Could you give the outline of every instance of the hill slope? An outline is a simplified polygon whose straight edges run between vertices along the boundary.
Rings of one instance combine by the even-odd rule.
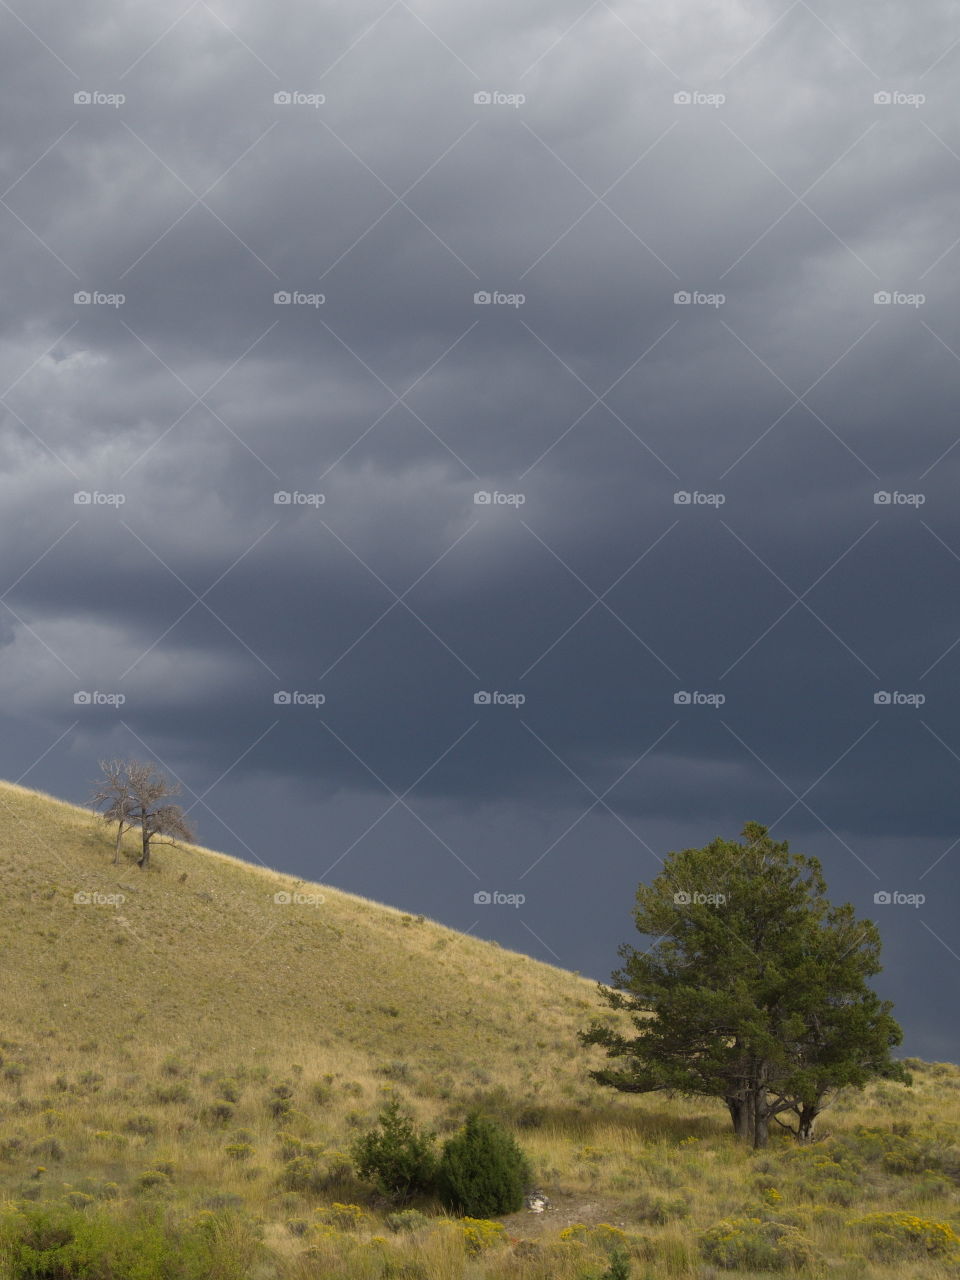
[[[254,1058],[282,1044],[291,1061],[329,1049],[340,1061],[373,1068],[414,1053],[420,1066],[439,1075],[497,1068],[500,1083],[542,1075],[544,1049],[568,1062],[575,1055],[574,1031],[596,1007],[594,983],[434,923],[327,887],[311,885],[199,847],[158,846],[148,873],[136,868],[132,841],[114,868],[111,829],[90,812],[23,788],[0,783],[0,875],[5,886],[5,909],[0,916],[0,971],[17,974],[17,982],[0,984],[0,1025],[68,1048],[93,1038],[170,1049],[181,1043],[200,1053]]]
[[[86,1280],[509,1280],[597,1280],[624,1275],[709,1280],[729,1271],[753,1278],[786,1261],[800,1277],[835,1273],[843,1280],[943,1280],[960,1272],[960,1069],[912,1061],[913,1087],[883,1082],[837,1097],[816,1143],[801,1147],[780,1131],[759,1154],[734,1144],[724,1108],[712,1101],[614,1095],[592,1084],[574,1032],[600,1012],[593,983],[496,946],[326,887],[309,885],[204,849],[159,847],[150,872],[137,870],[131,848],[116,868],[109,828],[87,811],[19,787],[0,783],[0,872],[5,891],[0,934],[0,1280],[82,1276]],[[443,1138],[477,1105],[513,1128],[551,1205],[478,1227],[444,1218],[428,1199],[418,1205],[430,1218],[390,1219],[391,1207],[357,1179],[345,1152],[393,1095]],[[54,1241],[57,1258],[39,1262],[29,1254]],[[623,1248],[629,1271],[610,1257]]]

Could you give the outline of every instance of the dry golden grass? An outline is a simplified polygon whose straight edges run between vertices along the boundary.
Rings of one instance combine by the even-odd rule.
[[[223,1280],[335,1277],[567,1278],[603,1276],[615,1229],[623,1232],[634,1276],[716,1277],[724,1273],[701,1255],[700,1234],[726,1218],[777,1219],[801,1231],[819,1259],[798,1274],[836,1273],[847,1280],[960,1276],[959,1259],[903,1249],[887,1259],[850,1219],[881,1210],[959,1227],[960,1071],[950,1064],[918,1064],[913,1089],[882,1083],[840,1098],[823,1119],[824,1138],[807,1150],[778,1135],[767,1152],[755,1154],[734,1145],[723,1108],[701,1100],[623,1097],[593,1086],[575,1032],[601,1011],[590,981],[384,906],[198,848],[159,847],[150,873],[135,868],[132,846],[113,868],[111,832],[90,813],[20,787],[0,784],[0,871],[5,892],[0,928],[0,1198],[10,1205],[68,1201],[123,1218],[148,1208],[177,1218],[234,1207],[232,1263],[219,1265]],[[388,1208],[347,1173],[321,1193],[283,1189],[284,1163],[306,1142],[329,1168],[392,1092],[442,1136],[460,1124],[468,1108],[481,1103],[514,1129],[552,1205],[541,1217],[524,1212],[504,1220],[510,1239],[472,1254],[455,1222],[394,1235],[384,1223]],[[368,1216],[357,1230],[317,1230],[316,1209],[334,1201],[359,1203]],[[266,1253],[254,1264],[247,1232],[258,1221]],[[321,896],[323,902],[277,903],[275,893]],[[277,1089],[289,1093],[289,1114],[276,1117]],[[18,1279],[0,1247],[0,1280]]]

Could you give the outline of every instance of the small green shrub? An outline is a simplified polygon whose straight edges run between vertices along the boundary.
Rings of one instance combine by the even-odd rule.
[[[663,1225],[673,1219],[681,1219],[690,1215],[690,1206],[688,1200],[682,1195],[672,1197],[643,1195],[635,1202],[632,1211],[637,1220],[644,1223]]]
[[[137,1191],[144,1192],[168,1187],[170,1179],[169,1175],[161,1169],[155,1168],[144,1171],[136,1178],[134,1184]]]
[[[603,1273],[600,1280],[630,1280],[631,1274],[631,1267],[628,1254],[622,1250],[617,1250],[612,1256],[608,1267]]]
[[[205,1197],[200,1208],[217,1212],[222,1210],[241,1211],[244,1206],[244,1199],[234,1193],[217,1193]]]
[[[437,1162],[433,1150],[433,1134],[417,1129],[410,1114],[402,1110],[398,1101],[392,1098],[381,1110],[377,1127],[357,1139],[351,1149],[359,1178],[374,1182],[384,1194],[401,1203],[418,1193],[429,1191],[433,1185]]]
[[[394,1233],[417,1231],[429,1225],[431,1220],[417,1209],[406,1209],[387,1214],[385,1220],[388,1227]]]
[[[35,1144],[31,1149],[31,1154],[46,1158],[56,1162],[59,1162],[63,1160],[65,1152],[63,1147],[59,1140],[53,1137],[49,1137]]]
[[[324,1106],[329,1102],[331,1095],[331,1081],[321,1080],[312,1083],[309,1089],[309,1095],[312,1102],[318,1106]]]
[[[463,1129],[445,1144],[436,1175],[436,1190],[447,1207],[474,1217],[488,1218],[517,1211],[522,1207],[524,1194],[531,1177],[531,1171],[526,1158],[512,1136],[494,1122],[475,1112],[469,1116]]]
[[[305,1156],[296,1156],[285,1162],[279,1178],[280,1187],[288,1191],[307,1192],[311,1194],[320,1194],[325,1190],[327,1180],[325,1171],[316,1159]]]
[[[735,1270],[769,1270],[774,1271],[805,1268],[812,1265],[815,1259],[812,1248],[798,1229],[779,1222],[763,1221],[758,1218],[737,1218],[720,1222],[700,1235],[700,1248],[705,1260],[722,1269]]]
[[[159,1104],[186,1103],[191,1102],[191,1095],[187,1086],[182,1081],[168,1085],[155,1087],[152,1096],[153,1101]]]
[[[225,1077],[218,1080],[215,1090],[217,1098],[233,1104],[239,1102],[241,1093],[241,1087],[238,1081],[232,1077]]]
[[[154,1136],[156,1132],[156,1125],[153,1119],[149,1115],[140,1114],[129,1118],[124,1123],[124,1130],[141,1136]]]
[[[227,1124],[234,1117],[234,1105],[226,1101],[219,1100],[204,1110],[202,1118],[214,1126]]]
[[[65,1202],[75,1209],[81,1210],[96,1202],[94,1196],[79,1190],[70,1190],[64,1195]]]
[[[132,1220],[117,1219],[95,1209],[79,1210],[58,1206],[25,1206],[15,1213],[0,1217],[0,1255],[5,1261],[4,1273],[23,1280],[190,1280],[217,1275],[229,1280],[248,1273],[224,1267],[225,1253],[222,1243],[199,1232],[163,1226],[160,1222],[144,1218]]]
[[[294,1092],[288,1084],[280,1084],[273,1087],[267,1101],[267,1108],[275,1119],[283,1119],[288,1117],[293,1109],[292,1097]]]

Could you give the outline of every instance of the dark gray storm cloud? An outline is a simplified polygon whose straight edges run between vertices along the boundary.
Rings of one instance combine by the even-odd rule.
[[[184,2],[0,7],[2,294],[0,298],[0,681],[3,775],[82,801],[102,754],[146,754],[182,778],[203,842],[429,914],[602,977],[629,929],[629,895],[671,849],[734,834],[753,817],[824,861],[832,891],[880,920],[889,950],[885,989],[897,999],[913,1051],[956,1056],[929,973],[957,980],[960,944],[955,925],[960,633],[958,222],[957,33],[948,5],[642,4],[279,4]],[[474,891],[492,887],[527,895],[522,910],[475,906]],[[873,903],[884,890],[925,893],[923,909]]]

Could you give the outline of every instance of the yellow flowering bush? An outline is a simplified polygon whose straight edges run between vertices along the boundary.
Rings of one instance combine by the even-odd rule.
[[[576,1223],[562,1230],[559,1234],[560,1241],[566,1244],[574,1243],[600,1250],[608,1255],[627,1247],[636,1237],[629,1237],[625,1231],[608,1223],[601,1223],[592,1227],[580,1223]]]
[[[477,1255],[497,1244],[505,1242],[506,1238],[506,1229],[501,1223],[491,1220],[466,1217],[459,1220],[459,1226],[462,1233],[462,1237],[469,1253]]]
[[[341,1230],[355,1230],[361,1227],[369,1220],[369,1216],[360,1205],[334,1202],[329,1206],[322,1206],[315,1211],[318,1222],[322,1225],[328,1225]]]
[[[781,1222],[765,1221],[755,1217],[723,1220],[701,1234],[699,1244],[705,1260],[723,1269],[784,1270],[807,1267],[815,1260],[813,1250],[799,1229]]]
[[[948,1224],[924,1219],[905,1212],[875,1212],[851,1220],[846,1224],[852,1228],[863,1230],[869,1236],[874,1257],[885,1260],[922,1255],[960,1261],[960,1238]]]

